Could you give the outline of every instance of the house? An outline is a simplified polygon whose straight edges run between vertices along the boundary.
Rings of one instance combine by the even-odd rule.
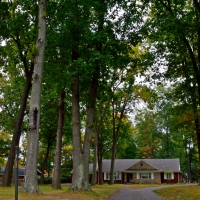
[[[173,158],[175,159],[116,159],[115,161],[114,174],[114,179],[115,183],[153,183],[157,184],[164,183],[179,183],[182,179],[182,173],[180,169],[180,163],[178,158]],[[110,179],[110,168],[111,160],[103,160],[102,165],[102,178],[104,183],[109,183]],[[90,180],[91,180],[92,174],[93,164],[90,164],[89,171],[90,176]],[[98,168],[96,172],[97,174],[97,184],[99,181],[99,173]]]
[[[18,168],[18,184],[21,185],[22,185],[23,181],[24,181],[25,171],[25,166],[20,167],[22,168]],[[2,178],[5,170],[5,166],[1,166],[3,167],[0,167],[0,183],[2,182]],[[39,179],[42,173],[38,170],[37,171],[37,175]],[[16,169],[17,168],[13,168],[14,177],[15,177]],[[12,180],[12,181],[14,185],[14,180]]]

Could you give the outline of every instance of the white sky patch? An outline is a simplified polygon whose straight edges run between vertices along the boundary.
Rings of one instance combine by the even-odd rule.
[[[1,46],[5,46],[6,45],[6,41],[4,40],[2,41],[1,42]]]

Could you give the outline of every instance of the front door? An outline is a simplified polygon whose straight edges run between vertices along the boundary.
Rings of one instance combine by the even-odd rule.
[[[133,173],[127,173],[127,181],[128,183],[132,183],[133,181]]]

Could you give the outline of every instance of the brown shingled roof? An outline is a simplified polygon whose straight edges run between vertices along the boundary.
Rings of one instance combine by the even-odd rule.
[[[168,171],[170,170],[176,172],[180,172],[180,165],[179,158],[176,158],[172,159],[117,159],[115,160],[115,164],[114,171],[123,172],[121,171],[126,171],[126,170],[142,160],[143,161],[150,165],[154,167],[159,171]],[[111,161],[110,159],[104,159],[102,165],[102,171],[104,172],[108,172],[110,171],[110,167]],[[90,169],[89,171],[91,175],[92,173],[92,168],[93,164],[90,164]]]

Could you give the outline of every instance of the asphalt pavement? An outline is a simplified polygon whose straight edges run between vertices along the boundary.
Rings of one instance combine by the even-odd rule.
[[[170,185],[161,186],[145,188],[130,188],[125,186],[127,185],[123,185],[126,187],[120,189],[116,192],[108,197],[107,200],[163,200],[165,199],[161,197],[154,193],[153,191],[159,189],[163,188],[172,187],[180,186],[180,185]],[[181,186],[185,186],[198,185],[196,184],[190,183],[192,184],[184,184],[182,185]]]
[[[107,200],[164,200],[164,199],[153,192],[153,190],[159,189],[164,187],[162,186],[157,186],[159,187],[154,187],[138,189],[130,188],[124,188],[120,189],[115,193],[109,196]]]

